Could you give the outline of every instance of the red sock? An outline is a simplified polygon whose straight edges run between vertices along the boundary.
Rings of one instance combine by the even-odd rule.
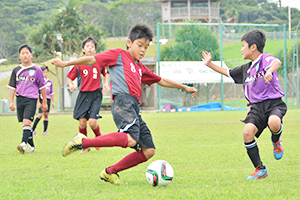
[[[108,134],[93,138],[88,138],[82,139],[82,142],[83,148],[92,147],[110,147],[119,146],[125,148],[128,146],[128,138],[126,133],[122,132],[114,132],[109,134]]]
[[[83,128],[83,129],[79,127],[79,132],[85,135],[86,137],[87,135],[87,128]]]
[[[106,169],[106,172],[110,174],[113,173],[117,173],[126,169],[128,169],[146,161],[147,161],[147,159],[142,151],[138,152],[135,152],[131,153],[125,157],[117,163],[111,166]]]
[[[96,137],[101,136],[100,128],[98,124],[97,123],[97,128],[96,129],[92,129]]]

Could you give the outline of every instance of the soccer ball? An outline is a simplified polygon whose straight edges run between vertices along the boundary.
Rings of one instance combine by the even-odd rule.
[[[147,167],[146,173],[146,177],[149,183],[153,186],[166,186],[170,184],[174,176],[174,172],[172,167],[167,161],[161,160],[157,160],[153,162]]]

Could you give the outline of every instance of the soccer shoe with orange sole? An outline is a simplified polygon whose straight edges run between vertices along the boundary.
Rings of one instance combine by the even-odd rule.
[[[92,149],[88,148],[83,148],[80,153],[83,154],[87,153]]]
[[[83,134],[79,133],[75,135],[72,140],[66,143],[63,149],[62,154],[64,157],[75,151],[83,149],[82,143],[82,139],[84,138],[88,138]]]
[[[257,166],[259,167],[256,167],[255,172],[248,177],[247,180],[254,180],[263,178],[267,177],[268,173],[267,172],[267,168],[264,166],[263,165],[264,169],[261,169],[261,166]]]
[[[281,139],[278,140],[278,141],[274,143],[273,141],[272,143],[274,148],[273,151],[274,157],[276,160],[280,160],[283,156],[284,151],[283,148]]]
[[[107,170],[105,168],[100,174],[100,179],[104,180],[104,181],[112,183],[110,184],[114,184],[119,185],[124,183],[120,180],[120,179],[118,174],[112,173],[114,174],[109,174],[105,171]]]

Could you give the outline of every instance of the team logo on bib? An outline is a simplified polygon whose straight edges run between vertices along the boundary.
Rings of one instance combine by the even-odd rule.
[[[35,70],[29,70],[29,75],[32,76],[35,74]]]
[[[133,63],[130,63],[131,69],[131,70],[134,74],[136,71],[135,67]]]

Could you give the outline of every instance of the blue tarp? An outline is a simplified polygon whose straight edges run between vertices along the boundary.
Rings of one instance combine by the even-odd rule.
[[[220,111],[222,110],[222,106],[221,103],[217,102],[210,102],[212,103],[208,103],[195,106],[185,107],[186,108],[177,107],[177,113],[179,109],[182,109],[182,112],[186,112],[188,108],[193,112],[194,111]],[[223,108],[225,111],[236,110],[248,110],[245,108],[233,108],[229,106],[223,106]]]

